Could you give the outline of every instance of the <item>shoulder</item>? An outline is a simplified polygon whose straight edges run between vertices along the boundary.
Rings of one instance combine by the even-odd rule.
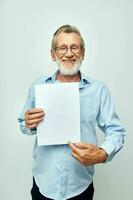
[[[52,80],[53,74],[48,74],[50,75],[44,75],[34,80],[31,84],[30,88],[32,88],[36,86],[34,85],[43,84],[44,84]]]
[[[101,89],[106,88],[107,88],[106,84],[105,83],[101,81],[91,77],[87,75],[85,75],[82,73],[81,73],[83,81],[84,81],[88,82],[90,86],[95,87],[100,89],[101,87]]]
[[[36,79],[30,84],[29,91],[31,97],[34,97],[35,95],[35,86],[38,85],[48,83],[52,81],[53,74],[48,74],[50,75],[44,75]]]
[[[44,84],[45,83],[50,79],[52,79],[52,75],[44,75],[40,77],[33,81],[32,85],[40,84]]]
[[[96,79],[89,76],[87,76],[82,73],[81,72],[82,81],[83,85],[88,86],[86,87],[89,92],[95,94],[95,96],[97,96],[99,98],[104,98],[108,96],[110,96],[110,92],[107,85],[102,81]]]

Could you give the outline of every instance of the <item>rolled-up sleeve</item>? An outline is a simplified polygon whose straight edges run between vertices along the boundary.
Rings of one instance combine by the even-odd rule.
[[[116,114],[115,109],[114,103],[109,91],[108,90],[106,86],[104,86],[101,91],[100,98],[100,106],[99,113],[97,117],[97,123],[99,128],[103,131],[105,135],[103,143],[99,146],[107,152],[108,156],[105,162],[111,161],[114,156],[123,146],[124,142],[125,130],[119,119],[118,115]]]

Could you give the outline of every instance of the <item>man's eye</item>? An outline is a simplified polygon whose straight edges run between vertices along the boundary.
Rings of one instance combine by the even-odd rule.
[[[61,47],[58,49],[63,50],[67,49],[65,48],[67,47]]]
[[[72,46],[72,49],[78,49],[78,46]]]
[[[72,49],[77,49],[77,47],[72,47]]]

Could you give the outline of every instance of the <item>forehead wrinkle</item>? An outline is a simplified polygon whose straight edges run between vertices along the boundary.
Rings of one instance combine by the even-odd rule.
[[[80,37],[75,33],[60,33],[57,38],[57,46],[61,46],[64,45],[68,46],[69,45],[70,46],[76,44],[76,45],[80,45],[81,43]]]

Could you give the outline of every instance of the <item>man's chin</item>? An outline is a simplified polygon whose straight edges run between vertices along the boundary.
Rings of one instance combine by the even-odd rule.
[[[59,70],[62,75],[67,76],[72,76],[77,74],[79,70],[78,69],[76,70],[64,69],[60,68]]]
[[[78,73],[79,69],[79,67],[77,66],[70,67],[60,66],[59,69],[60,73],[65,76],[72,76]]]
[[[81,65],[81,63],[80,63],[78,64],[77,64],[73,66],[65,66],[58,64],[57,63],[60,73],[65,76],[72,76],[77,74]]]

